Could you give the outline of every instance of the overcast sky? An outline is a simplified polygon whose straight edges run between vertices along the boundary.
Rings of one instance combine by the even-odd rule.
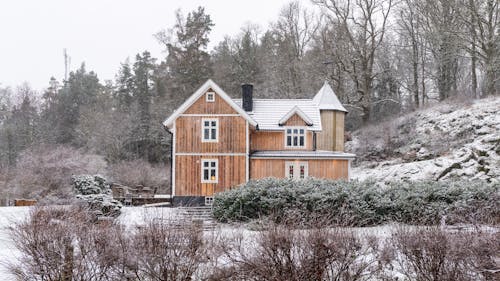
[[[100,80],[113,79],[120,65],[127,57],[133,58],[136,53],[149,50],[155,58],[163,58],[162,47],[153,37],[154,33],[173,26],[176,11],[179,7],[185,14],[199,6],[204,6],[215,24],[211,34],[211,47],[226,35],[235,35],[243,25],[249,22],[258,24],[265,28],[269,22],[275,20],[280,10],[290,0],[113,0],[0,0],[0,87],[14,87],[27,80],[37,91],[47,87],[51,75],[60,81],[64,78],[64,64],[63,51],[65,47],[71,58],[71,68],[75,70],[84,60],[88,70],[95,70]]]

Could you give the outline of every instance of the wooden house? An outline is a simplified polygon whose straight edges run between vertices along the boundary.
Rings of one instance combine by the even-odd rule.
[[[199,203],[209,202],[215,193],[233,188],[252,179],[259,179],[269,177],[299,179],[310,177],[349,180],[350,163],[355,155],[344,152],[344,119],[347,112],[327,82],[312,99],[253,99],[253,86],[249,84],[242,85],[242,99],[231,99],[213,80],[208,80],[165,121],[164,125],[172,135],[172,195],[176,204]]]

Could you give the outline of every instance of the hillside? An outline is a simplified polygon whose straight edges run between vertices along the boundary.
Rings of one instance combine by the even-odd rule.
[[[496,182],[500,181],[500,97],[491,97],[466,104],[462,103],[451,103],[441,104],[414,112],[390,121],[362,128],[352,133],[352,140],[346,143],[346,150],[358,155],[353,165],[352,178],[361,180],[371,178],[379,181],[402,180],[441,180],[457,178],[468,179],[479,179]]]

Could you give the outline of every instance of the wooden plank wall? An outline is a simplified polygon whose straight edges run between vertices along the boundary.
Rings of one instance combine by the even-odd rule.
[[[245,156],[230,156],[188,155],[190,156],[181,155],[176,157],[176,196],[211,196],[216,192],[220,192],[229,189],[247,181],[245,172],[246,158]],[[218,183],[201,183],[201,159],[218,159]]]
[[[317,178],[336,179],[343,179],[348,180],[348,160],[338,159],[330,159],[326,160],[308,160],[308,168],[309,176]]]
[[[313,134],[310,130],[306,132],[306,144],[305,148],[285,148],[285,131],[252,131],[250,137],[250,147],[251,151],[261,151],[284,150],[307,150],[311,151],[313,148]]]
[[[297,114],[294,114],[286,121],[284,125],[287,126],[307,126],[307,125],[303,119]]]
[[[175,196],[211,196],[216,192],[223,191],[246,181],[246,132],[247,124],[244,118],[216,93],[214,102],[207,102],[205,94],[196,101],[176,120],[175,171]],[[201,159],[218,159],[218,183],[201,183]],[[202,118],[218,118],[218,142],[202,142]],[[240,155],[220,155],[223,154],[238,154]],[[218,152],[219,155],[210,155]]]
[[[200,98],[187,109],[183,114],[237,114],[237,112],[225,101],[218,95],[216,94],[214,102],[206,102],[206,97],[204,93]],[[213,90],[209,89],[207,92]]]
[[[240,116],[182,116],[176,120],[176,152],[181,153],[246,153],[246,120]],[[202,142],[202,118],[217,118],[219,123],[218,142]]]
[[[344,144],[345,140],[344,135],[344,126],[345,113],[343,112],[336,111],[335,114],[335,140],[334,151],[344,151]]]
[[[344,121],[345,113],[338,111],[322,110],[321,113],[322,131],[317,133],[317,150],[338,151],[344,151]]]
[[[342,159],[265,159],[251,159],[250,172],[250,179],[259,179],[268,177],[285,178],[285,162],[291,161],[302,162],[308,162],[308,172],[310,177],[332,179],[348,179],[348,160]]]
[[[250,179],[260,179],[269,177],[284,178],[285,176],[285,160],[279,159],[251,159],[250,170]]]

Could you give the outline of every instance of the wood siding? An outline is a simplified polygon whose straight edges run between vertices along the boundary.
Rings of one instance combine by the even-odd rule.
[[[251,151],[261,151],[284,150],[313,150],[313,133],[310,131],[306,131],[306,144],[305,148],[289,148],[285,147],[285,131],[252,131],[250,137],[250,147]]]
[[[297,114],[296,113],[290,117],[285,123],[284,126],[307,126],[306,122]]]
[[[240,116],[215,116],[181,116],[176,121],[176,153],[246,153],[246,120]],[[218,142],[202,142],[202,118],[218,118]]]
[[[322,110],[321,113],[322,131],[317,133],[317,150],[338,151],[344,151],[344,122],[345,112],[327,110],[329,111]]]
[[[245,172],[246,158],[245,156],[209,156],[211,155],[196,156],[178,155],[176,158],[176,196],[211,196],[215,193],[224,191],[246,182],[246,176]],[[218,183],[201,183],[201,159],[218,159]]]
[[[259,179],[268,177],[285,178],[285,162],[293,161],[300,162],[308,162],[308,176],[310,177],[330,179],[348,179],[348,160],[342,159],[251,159],[250,172],[250,179]]]
[[[214,102],[206,102],[206,92],[175,120],[175,175],[174,179],[175,185],[175,196],[209,196],[246,182],[247,174],[247,121],[234,109],[216,93]],[[202,183],[201,164],[203,159],[218,159],[218,183]],[[202,142],[202,122],[203,118],[218,119],[218,142]]]
[[[236,110],[234,109],[224,100],[216,93],[214,102],[206,102],[206,93],[201,95],[199,99],[190,106],[183,114],[237,114]],[[211,89],[206,92],[212,91]]]

